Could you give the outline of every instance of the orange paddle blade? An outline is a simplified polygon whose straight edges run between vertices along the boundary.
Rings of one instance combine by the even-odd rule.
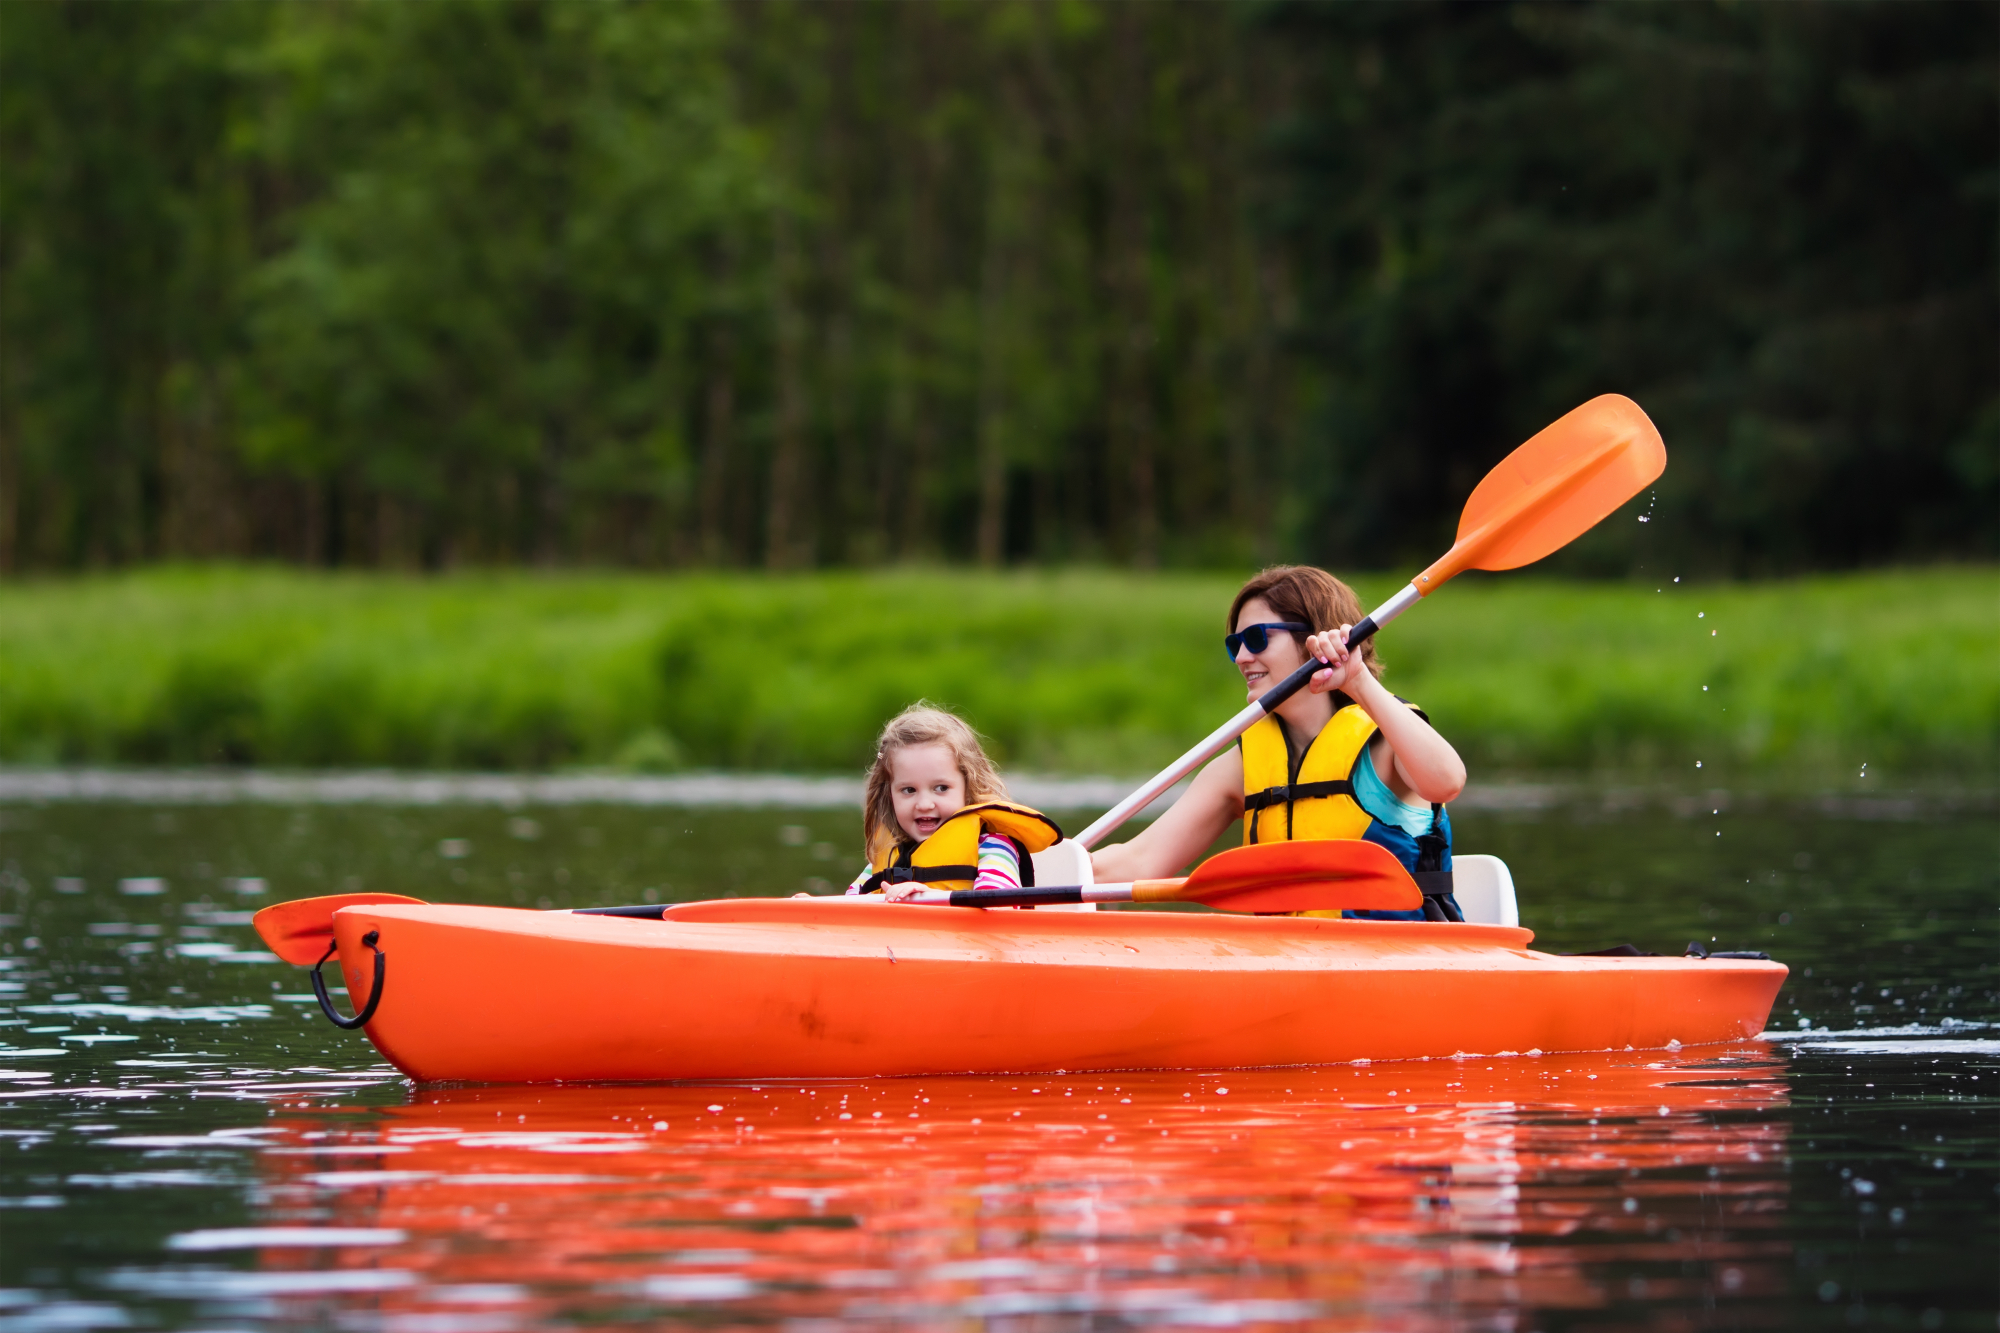
[[[1415,580],[1415,586],[1425,594],[1464,569],[1505,570],[1531,563],[1570,543],[1658,478],[1667,464],[1661,434],[1639,406],[1627,397],[1613,394],[1591,399],[1542,430],[1493,468],[1474,491],[1464,507],[1454,547]]]
[[[1418,910],[1423,896],[1402,864],[1382,846],[1357,839],[1256,844],[1224,850],[1201,864],[1173,890],[1156,896],[1135,894],[1135,899],[1195,901],[1214,907],[1241,912],[1284,912],[1310,910]]]
[[[319,961],[332,941],[332,917],[337,910],[349,906],[383,903],[423,904],[423,900],[397,894],[362,892],[321,896],[284,902],[263,908],[253,916],[252,925],[269,948],[283,960],[296,965],[309,966]]]

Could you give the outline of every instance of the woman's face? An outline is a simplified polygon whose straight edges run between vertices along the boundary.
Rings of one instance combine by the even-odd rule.
[[[1305,662],[1305,656],[1301,646],[1290,632],[1273,631],[1269,635],[1268,645],[1262,653],[1252,654],[1247,643],[1239,647],[1235,661],[1244,678],[1249,702],[1256,700],[1273,684],[1284,679]],[[1240,633],[1248,626],[1261,623],[1277,623],[1283,620],[1262,597],[1254,597],[1241,606],[1233,631]]]
[[[897,822],[907,837],[917,840],[926,838],[966,804],[964,779],[952,749],[942,742],[900,748],[890,754],[891,792]]]

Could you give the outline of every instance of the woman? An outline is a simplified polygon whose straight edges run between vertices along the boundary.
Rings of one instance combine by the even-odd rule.
[[[1237,747],[1212,761],[1196,776],[1185,796],[1131,841],[1098,849],[1092,856],[1093,875],[1100,883],[1171,876],[1200,857],[1234,820],[1245,820],[1244,843],[1329,838],[1364,838],[1394,851],[1449,920],[1459,916],[1449,892],[1450,828],[1443,806],[1462,790],[1466,776],[1463,761],[1421,713],[1383,688],[1372,639],[1350,654],[1344,642],[1347,629],[1364,615],[1360,602],[1348,586],[1316,567],[1282,566],[1265,570],[1242,586],[1230,608],[1226,645],[1253,701],[1312,657],[1328,664],[1307,685],[1245,733]],[[1351,915],[1391,919],[1423,919],[1425,912],[1359,912]]]

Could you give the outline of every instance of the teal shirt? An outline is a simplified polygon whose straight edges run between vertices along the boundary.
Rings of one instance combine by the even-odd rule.
[[[1412,805],[1398,799],[1379,775],[1370,753],[1365,749],[1354,767],[1351,779],[1357,804],[1370,815],[1385,824],[1400,828],[1413,837],[1421,837],[1432,829],[1433,813],[1427,805]]]

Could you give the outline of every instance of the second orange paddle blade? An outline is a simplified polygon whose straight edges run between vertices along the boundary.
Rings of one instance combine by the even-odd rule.
[[[1235,911],[1266,912],[1309,910],[1418,910],[1423,896],[1397,857],[1378,844],[1356,840],[1323,840],[1249,845],[1222,851],[1196,868],[1177,897]]]

